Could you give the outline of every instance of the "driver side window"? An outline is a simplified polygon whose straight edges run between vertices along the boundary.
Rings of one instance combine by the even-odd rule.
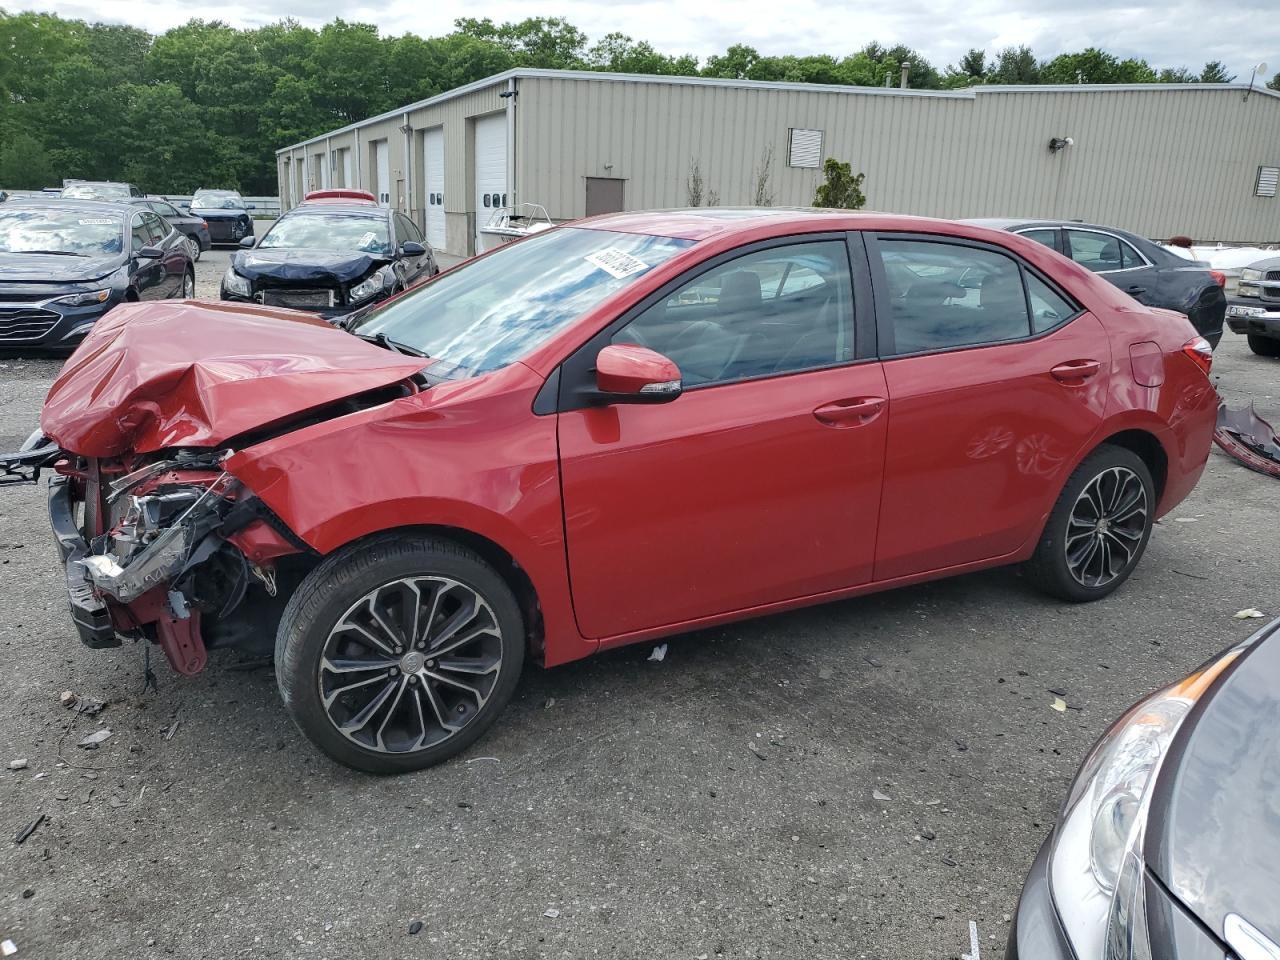
[[[669,357],[678,365],[686,388],[843,364],[853,359],[853,293],[846,246],[842,241],[815,241],[768,248],[731,260],[689,281],[661,302],[650,307],[612,336],[612,342],[645,346]]]

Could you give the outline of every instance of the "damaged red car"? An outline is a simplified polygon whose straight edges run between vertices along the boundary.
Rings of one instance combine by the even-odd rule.
[[[952,222],[841,212],[720,209],[614,215],[557,227],[474,260],[334,326],[299,312],[237,304],[159,303],[120,307],[95,327],[52,386],[37,435],[3,466],[14,480],[51,467],[50,510],[77,630],[90,647],[112,647],[128,636],[157,643],[179,673],[200,672],[212,647],[273,646],[282,698],[302,732],[335,761],[378,774],[423,768],[461,751],[495,722],[529,659],[550,667],[610,648],[724,622],[995,566],[1022,563],[1027,579],[1064,601],[1095,601],[1117,588],[1137,565],[1156,519],[1188,495],[1207,461],[1218,400],[1207,376],[1212,354],[1184,317],[1142,306],[1093,274],[1025,237]]]

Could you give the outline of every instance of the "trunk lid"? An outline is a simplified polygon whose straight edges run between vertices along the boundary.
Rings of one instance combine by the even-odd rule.
[[[174,446],[211,447],[245,432],[375,389],[401,382],[431,363],[423,358],[402,356],[363,341],[309,314],[247,305],[168,301],[120,306],[98,322],[67,363],[49,392],[41,417],[41,431],[62,448],[89,457],[111,457],[130,451],[143,453]]]

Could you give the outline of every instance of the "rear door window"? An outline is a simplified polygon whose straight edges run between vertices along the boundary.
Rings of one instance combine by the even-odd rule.
[[[1067,229],[1065,233],[1070,257],[1079,264],[1094,272],[1100,273],[1123,269],[1122,245],[1123,241],[1113,235],[1100,232]]]
[[[900,355],[1003,342],[1030,336],[1031,324],[1021,267],[1014,258],[994,251],[943,241],[880,239],[878,244],[891,311],[893,354]]]
[[[1058,247],[1057,238],[1057,230],[1052,228],[1019,231],[1019,234],[1054,250],[1057,251]]]

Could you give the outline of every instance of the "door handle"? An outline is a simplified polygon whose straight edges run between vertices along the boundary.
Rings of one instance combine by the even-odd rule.
[[[1126,293],[1136,298],[1146,292],[1146,287],[1134,285],[1124,289]]]
[[[887,400],[879,397],[858,397],[839,400],[820,406],[814,410],[813,414],[818,421],[826,425],[839,428],[863,425],[875,419],[885,407]]]
[[[1062,363],[1052,367],[1050,373],[1055,379],[1066,385],[1081,385],[1086,380],[1099,373],[1101,366],[1099,361],[1088,359],[1079,359]]]

